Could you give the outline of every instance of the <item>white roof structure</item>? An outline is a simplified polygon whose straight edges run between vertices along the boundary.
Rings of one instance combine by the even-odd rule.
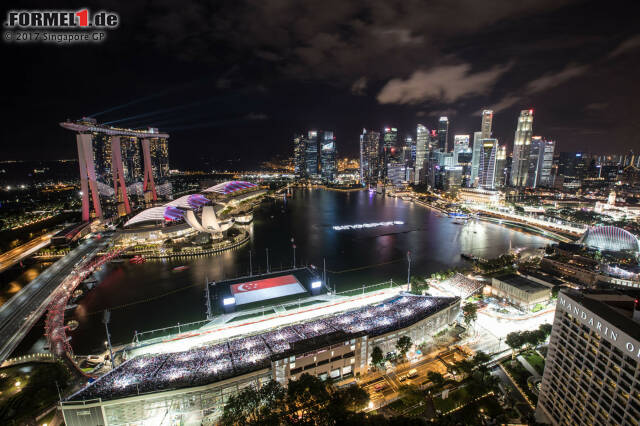
[[[145,210],[136,215],[125,223],[124,227],[127,227],[136,224],[144,222],[153,221],[164,221],[165,219],[164,215],[166,207],[164,206],[159,206],[157,207],[153,207]]]
[[[233,193],[239,191],[257,187],[257,185],[253,183],[244,181],[227,181],[208,188],[201,192],[212,192],[225,195]]]
[[[143,222],[151,221],[174,220],[185,218],[190,225],[199,231],[206,232],[191,223],[185,216],[184,210],[191,212],[191,216],[195,219],[192,209],[198,209],[206,204],[211,202],[208,199],[200,194],[190,194],[178,198],[167,203],[162,206],[153,207],[145,210],[135,216],[125,223],[125,227]]]
[[[186,195],[181,197],[180,197],[165,204],[165,205],[188,209],[192,207],[188,204],[188,200],[190,196],[191,195]]]

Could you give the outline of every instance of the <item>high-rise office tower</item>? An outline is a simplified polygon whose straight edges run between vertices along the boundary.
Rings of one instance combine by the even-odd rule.
[[[398,132],[397,128],[384,127],[382,146],[382,159],[383,163],[381,167],[383,180],[387,179],[388,173],[388,165],[397,163],[400,161],[400,157],[398,147]]]
[[[321,174],[323,181],[333,183],[337,176],[337,154],[336,141],[332,131],[324,131],[321,144]]]
[[[633,297],[612,290],[587,290],[580,292],[572,290],[561,290],[558,295],[552,330],[536,412],[536,421],[555,425],[636,425],[640,417],[640,314],[637,300]]]
[[[438,125],[438,132],[437,130],[438,138],[438,148],[446,152],[448,151],[448,139],[449,125],[449,121],[447,117],[440,117]]]
[[[319,169],[318,170],[319,164],[318,158],[319,154],[319,141],[321,133],[315,130],[308,131],[308,136],[305,151],[305,157],[306,175],[309,177],[317,177]]]
[[[454,160],[454,164],[457,164],[458,153],[462,150],[469,148],[469,141],[470,139],[469,135],[454,135],[453,156]]]
[[[511,186],[516,187],[522,187],[526,186],[529,166],[529,156],[531,144],[533,116],[533,109],[528,110],[522,110],[518,119],[517,127],[514,138],[514,144],[512,162],[510,181]]]
[[[482,142],[481,144],[482,136],[482,132],[474,132],[473,140],[472,159],[470,186],[476,186],[477,184],[480,158],[482,147]]]
[[[478,176],[479,177],[478,184],[480,188],[493,190],[495,187],[495,182],[496,160],[498,147],[498,143],[497,139],[491,138],[481,139],[482,143],[482,147],[480,153]]]
[[[580,152],[560,152],[558,156],[558,162],[557,175],[554,182],[554,186],[558,187],[573,188],[577,188],[581,187],[583,179],[587,176],[585,175],[587,167],[588,155]]]
[[[493,110],[483,110],[482,114],[481,131],[482,135],[481,136],[482,139],[486,139],[491,138],[492,132],[492,128]]]
[[[470,187],[471,177],[472,155],[472,148],[467,148],[459,151],[456,159],[454,159],[456,165],[461,166],[461,185],[465,187]]]
[[[306,137],[302,134],[295,134],[293,138],[294,152],[294,172],[296,177],[300,178],[306,175]]]
[[[496,156],[496,168],[495,183],[496,187],[504,187],[507,182],[507,158],[506,145],[499,145]]]
[[[375,187],[379,177],[380,155],[380,133],[364,129],[360,137],[360,178],[362,186],[371,186]]]
[[[533,188],[540,186],[548,187],[552,186],[552,175],[551,175],[555,145],[555,141],[547,141],[539,136],[533,136],[531,140],[527,178],[526,186]]]
[[[414,177],[414,184],[424,183],[425,179],[424,169],[429,147],[429,130],[422,124],[417,124],[416,141],[416,153]]]
[[[404,141],[404,145],[402,149],[402,161],[408,168],[413,166],[414,161],[415,157],[415,143],[413,137],[410,135],[406,135]]]

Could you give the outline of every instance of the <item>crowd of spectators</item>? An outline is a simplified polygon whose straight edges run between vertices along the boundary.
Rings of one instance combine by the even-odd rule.
[[[448,292],[460,298],[465,299],[480,290],[485,285],[481,282],[470,278],[460,273],[456,273],[453,277],[445,280],[437,284]]]
[[[270,366],[271,359],[291,349],[291,345],[298,341],[314,338],[338,331],[349,333],[357,333],[365,330],[369,336],[374,336],[408,326],[432,314],[449,303],[452,299],[410,295],[403,295],[380,303],[348,311],[330,318],[323,318],[288,326],[261,334],[237,339],[209,346],[195,348],[182,352],[141,356],[128,360],[93,383],[71,396],[69,400],[112,399],[143,393],[187,387],[200,386]]]

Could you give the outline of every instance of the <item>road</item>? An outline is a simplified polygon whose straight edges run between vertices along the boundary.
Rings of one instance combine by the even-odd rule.
[[[0,255],[0,273],[4,272],[7,269],[39,250],[50,244],[52,236],[59,232],[56,230],[43,235]]]
[[[459,351],[441,351],[432,353],[420,358],[414,362],[409,362],[398,365],[393,371],[388,371],[385,373],[371,373],[361,378],[359,382],[362,387],[369,393],[370,399],[373,403],[371,408],[378,408],[394,400],[399,396],[398,392],[401,386],[406,385],[414,385],[419,386],[428,381],[427,376],[428,372],[433,371],[437,372],[443,375],[447,375],[447,368],[446,363],[451,364],[464,358],[464,357]],[[406,375],[410,369],[417,369],[417,375],[412,379],[407,379],[401,380],[400,377]]]
[[[18,345],[25,335],[43,314],[55,291],[61,283],[72,271],[74,267],[84,259],[88,260],[97,254],[99,249],[107,242],[103,240],[90,239],[83,242],[66,256],[56,262],[22,289],[7,302],[0,307],[0,362],[4,361]]]

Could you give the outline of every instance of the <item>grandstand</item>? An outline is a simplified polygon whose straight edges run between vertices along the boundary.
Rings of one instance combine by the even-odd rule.
[[[459,297],[465,299],[479,291],[484,287],[485,283],[470,278],[460,273],[456,273],[453,277],[431,285],[444,294]]]
[[[98,398],[103,401],[117,399],[152,392],[158,392],[205,385],[265,369],[272,368],[272,361],[297,353],[299,344],[303,342],[305,352],[311,349],[308,344],[337,336],[343,341],[367,335],[369,339],[409,327],[447,308],[459,306],[459,298],[441,298],[403,294],[379,303],[349,310],[337,315],[289,325],[258,334],[222,342],[214,345],[194,348],[186,351],[163,354],[143,355],[130,359],[102,377],[69,397],[67,401],[84,401]],[[436,324],[451,322],[457,313],[455,309],[445,320]]]

